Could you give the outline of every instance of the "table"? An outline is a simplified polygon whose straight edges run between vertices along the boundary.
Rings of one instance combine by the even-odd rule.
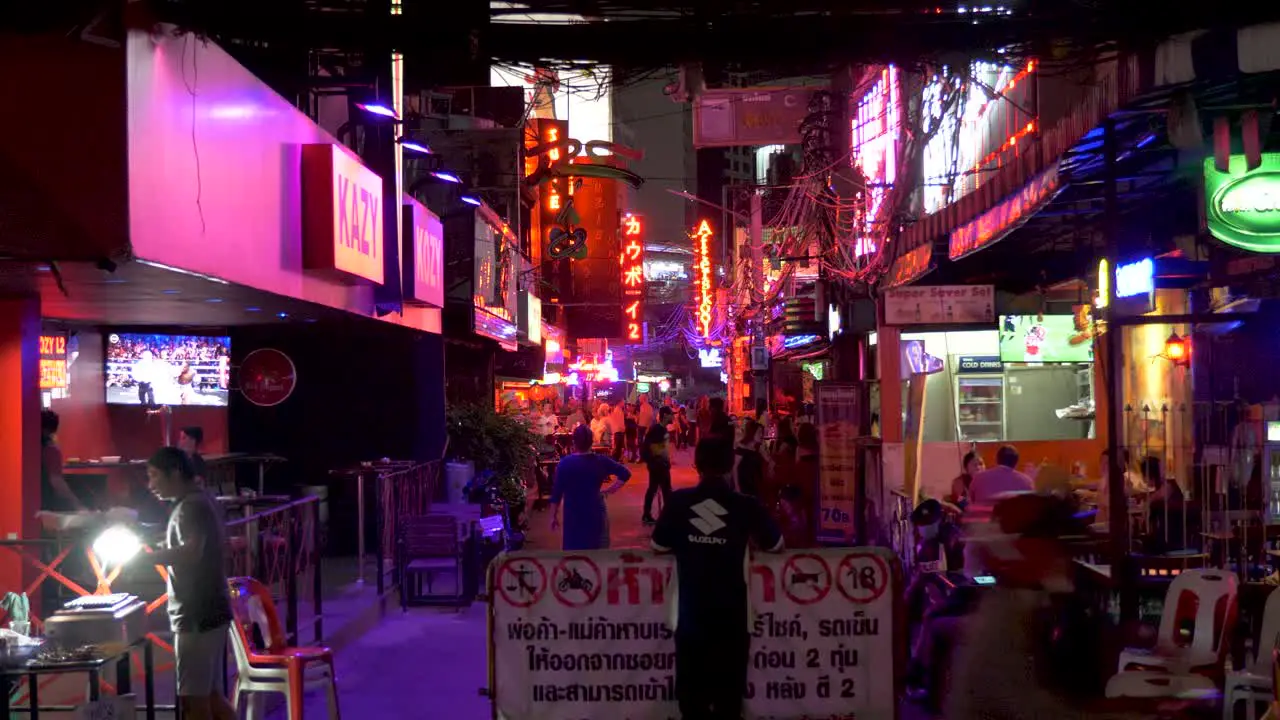
[[[91,702],[99,699],[102,670],[110,663],[115,662],[117,675],[117,696],[132,693],[132,671],[130,660],[132,652],[139,649],[143,651],[145,707],[145,717],[149,720],[156,719],[153,649],[150,640],[143,638],[129,645],[86,661],[42,663],[35,660],[42,646],[26,646],[0,651],[0,718],[7,720],[10,716],[10,693],[23,677],[27,677],[30,689],[29,693],[30,717],[34,720],[39,717],[39,676],[44,675],[85,672],[89,679],[89,698]]]

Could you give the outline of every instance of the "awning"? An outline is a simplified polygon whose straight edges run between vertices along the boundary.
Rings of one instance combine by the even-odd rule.
[[[1156,47],[1154,59],[1154,87],[1186,84],[1199,80],[1230,79],[1239,74],[1252,74],[1280,70],[1280,23],[1266,23],[1235,29],[1193,31],[1170,38]]]

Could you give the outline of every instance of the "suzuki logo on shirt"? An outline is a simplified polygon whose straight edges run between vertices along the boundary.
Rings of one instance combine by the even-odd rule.
[[[691,541],[697,543],[722,544],[727,541],[722,538],[707,537],[726,527],[726,523],[720,518],[729,512],[713,499],[708,499],[692,506],[692,510],[697,517],[690,519],[690,523],[701,532],[703,537],[690,536]]]

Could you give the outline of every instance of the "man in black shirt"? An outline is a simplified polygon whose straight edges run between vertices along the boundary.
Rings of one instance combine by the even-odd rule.
[[[148,561],[166,567],[168,578],[168,611],[174,642],[177,688],[184,717],[194,720],[230,720],[237,716],[219,690],[229,625],[232,615],[224,563],[226,538],[219,511],[210,495],[197,486],[188,454],[177,447],[165,447],[157,451],[148,462],[149,489],[159,498],[173,503],[167,529],[166,547],[154,552]]]
[[[655,551],[674,553],[677,565],[679,614],[676,632],[676,690],[682,717],[686,720],[740,719],[746,686],[749,646],[749,609],[747,566],[748,547],[753,541],[758,549],[774,552],[782,550],[782,536],[776,524],[757,500],[733,491],[729,483],[734,458],[731,438],[712,437],[699,442],[695,451],[695,465],[700,477],[697,487],[675,492],[661,514],[651,540]]]
[[[178,447],[187,453],[190,459],[197,484],[203,487],[207,485],[208,475],[207,464],[200,451],[204,438],[203,428],[197,426],[184,427],[180,432]]]

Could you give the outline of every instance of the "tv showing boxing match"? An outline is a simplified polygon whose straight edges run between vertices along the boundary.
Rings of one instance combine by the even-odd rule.
[[[106,403],[150,407],[187,405],[225,407],[228,403],[230,371],[230,337],[131,333],[110,333],[107,337],[105,352]]]

